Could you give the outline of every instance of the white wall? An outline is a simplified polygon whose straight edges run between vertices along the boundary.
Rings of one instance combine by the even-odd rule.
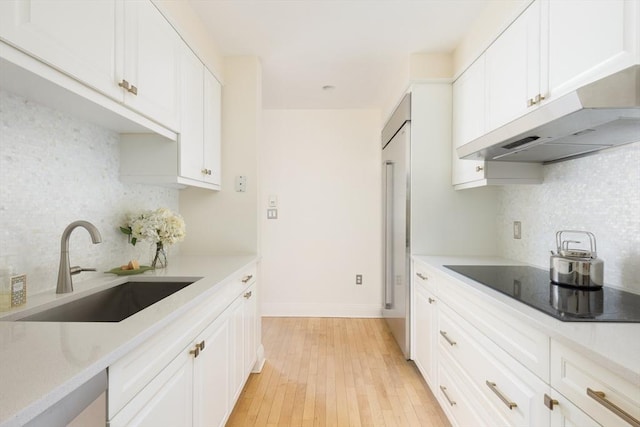
[[[262,277],[262,310],[264,315],[348,316],[379,316],[381,300],[380,263],[381,249],[380,148],[379,135],[381,123],[379,110],[265,110],[263,117],[263,144],[260,164],[262,188],[259,207],[262,235]],[[265,219],[269,194],[278,197],[278,220]],[[355,274],[363,274],[364,285],[355,285]]]
[[[180,248],[186,254],[225,254],[258,253],[258,156],[262,116],[261,95],[261,69],[259,60],[255,57],[225,57],[224,66],[225,82],[222,93],[222,191],[215,192],[192,188],[180,191],[180,210],[187,224],[199,232],[188,235]],[[240,175],[247,176],[247,191],[242,193],[235,191],[235,178]]]
[[[529,263],[549,269],[549,250],[555,250],[555,231],[570,229],[591,231],[596,235],[598,256],[604,260],[604,274],[605,284],[640,293],[640,141],[633,144],[603,151],[594,155],[544,166],[544,184],[535,186],[501,187],[498,220],[498,233],[501,255]],[[512,239],[512,223],[517,220],[522,222],[522,240]]]
[[[102,271],[121,265],[137,255],[144,264],[150,262],[149,244],[143,243],[133,248],[118,228],[122,223],[125,214],[131,211],[163,207],[178,210],[178,191],[149,186],[124,184],[119,181],[119,138],[118,134],[35,103],[0,89],[0,257],[8,256],[19,271],[27,274],[28,293],[32,294],[55,288],[60,252],[60,238],[65,227],[74,220],[85,219],[97,226],[103,238],[103,244],[93,245],[87,232],[77,228],[72,235],[70,245],[70,260],[73,265],[97,268]],[[85,280],[95,273],[83,273],[73,278],[76,282]]]

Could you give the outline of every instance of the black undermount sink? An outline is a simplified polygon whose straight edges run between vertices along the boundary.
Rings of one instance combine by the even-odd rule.
[[[119,322],[182,289],[193,282],[128,282],[52,308],[14,320],[21,321],[69,322]]]

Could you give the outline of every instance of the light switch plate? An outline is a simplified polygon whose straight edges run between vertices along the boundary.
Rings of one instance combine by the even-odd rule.
[[[268,204],[269,207],[272,208],[277,208],[278,203],[277,196],[275,195],[269,195]]]

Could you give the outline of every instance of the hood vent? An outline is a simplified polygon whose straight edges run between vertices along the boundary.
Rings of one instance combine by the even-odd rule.
[[[587,85],[547,103],[533,111],[458,148],[457,152],[459,157],[467,159],[495,161],[545,163],[561,161],[611,147],[640,141],[640,64],[629,68]]]

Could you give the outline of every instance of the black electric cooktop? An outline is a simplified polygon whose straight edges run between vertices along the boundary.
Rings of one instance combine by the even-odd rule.
[[[615,322],[640,323],[640,295],[605,287],[595,290],[558,285],[550,281],[549,271],[529,266],[458,265],[445,265],[445,267],[491,288],[525,304],[562,321],[573,322]]]

